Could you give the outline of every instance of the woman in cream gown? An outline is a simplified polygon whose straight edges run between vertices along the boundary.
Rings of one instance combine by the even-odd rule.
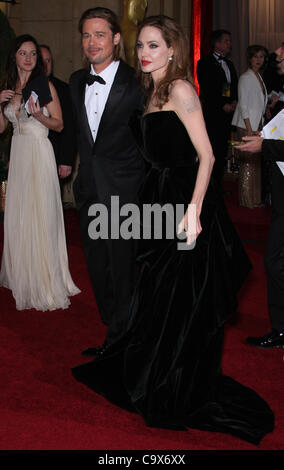
[[[52,101],[43,108],[29,100],[30,117],[27,113],[22,98],[22,90],[26,84],[41,72],[41,57],[39,48],[33,37],[24,35],[17,38],[8,58],[5,89],[0,92],[1,111],[0,118],[0,132],[4,131],[9,121],[13,124],[13,129],[4,219],[4,245],[0,277],[0,285],[12,290],[18,310],[34,308],[42,311],[68,307],[70,303],[69,297],[80,292],[74,283],[69,272],[61,198],[56,165],[52,146],[48,138],[49,129],[60,131],[63,127],[62,115],[57,95],[53,85],[49,83]],[[17,77],[13,84],[13,66]]]

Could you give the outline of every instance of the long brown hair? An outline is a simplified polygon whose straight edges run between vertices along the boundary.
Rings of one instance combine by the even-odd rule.
[[[28,42],[32,42],[35,46],[37,54],[37,59],[35,67],[32,71],[29,78],[27,84],[34,79],[37,75],[44,74],[44,69],[43,62],[39,45],[34,37],[28,34],[24,34],[15,38],[11,46],[8,56],[6,64],[6,68],[4,77],[0,87],[0,90],[7,89],[15,90],[16,88],[18,77],[18,70],[16,62],[16,54],[18,50],[19,50],[23,43]],[[4,102],[1,107],[4,108],[9,102]]]
[[[16,63],[16,54],[24,42],[32,42],[35,46],[37,54],[37,59],[35,67],[32,71],[30,76],[28,82],[32,80],[36,76],[44,73],[43,62],[39,46],[36,40],[32,35],[25,34],[15,38],[10,49],[6,64],[6,68],[5,79],[6,79],[5,88],[15,90],[18,77],[18,71]]]
[[[147,17],[139,26],[137,36],[138,39],[141,31],[144,27],[149,26],[159,29],[168,47],[172,47],[174,52],[172,58],[169,62],[165,76],[161,80],[158,84],[155,93],[155,99],[160,110],[169,100],[170,87],[173,81],[178,79],[189,80],[193,85],[189,64],[190,60],[189,55],[188,41],[180,26],[171,18],[163,15]],[[154,87],[153,86],[153,81],[150,73],[146,73],[142,72],[137,58],[136,63],[136,69],[138,77],[139,77],[148,97],[148,101],[152,96]]]

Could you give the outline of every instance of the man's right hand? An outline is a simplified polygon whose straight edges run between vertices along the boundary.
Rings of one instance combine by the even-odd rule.
[[[237,103],[235,100],[234,102],[230,103],[226,103],[223,107],[224,112],[229,113],[233,113],[235,111]]]
[[[262,143],[264,139],[262,137],[258,136],[246,136],[242,138],[243,144],[234,147],[237,149],[241,151],[245,151],[254,153],[258,153],[261,152],[262,148]]]

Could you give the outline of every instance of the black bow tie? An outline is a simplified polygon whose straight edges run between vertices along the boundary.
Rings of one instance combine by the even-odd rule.
[[[107,84],[106,83],[104,79],[100,76],[98,75],[94,75],[89,73],[86,77],[86,82],[89,86],[93,84],[95,81],[103,85]]]
[[[222,61],[226,62],[227,61],[226,57],[218,56],[216,57],[218,61]]]

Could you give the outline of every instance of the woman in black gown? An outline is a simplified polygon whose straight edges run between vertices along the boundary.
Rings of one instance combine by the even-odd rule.
[[[273,414],[267,404],[252,390],[221,374],[221,365],[224,323],[236,309],[237,303],[236,295],[251,266],[222,202],[222,198],[214,188],[214,182],[210,180],[214,159],[206,131],[199,100],[190,81],[186,41],[180,28],[170,17],[147,17],[139,28],[137,46],[141,78],[148,95],[144,116],[140,120],[144,155],[151,167],[140,194],[142,204],[185,204],[195,204],[197,220],[191,225],[186,211],[177,231],[185,229],[189,249],[179,249],[180,235],[168,238],[164,226],[162,239],[142,239],[139,243],[139,275],[130,308],[130,319],[127,332],[121,341],[108,350],[108,355],[73,368],[75,378],[120,406],[141,414],[148,426],[176,429],[194,428],[229,433],[257,444],[265,434],[273,429]],[[197,244],[190,245],[194,236]]]

